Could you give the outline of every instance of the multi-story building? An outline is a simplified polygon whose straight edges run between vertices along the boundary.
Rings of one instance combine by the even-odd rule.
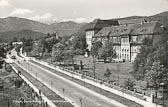
[[[147,23],[142,22],[141,24],[132,24],[128,26],[129,25],[123,26],[124,25],[117,26],[105,27],[101,30],[95,35],[93,36],[93,40],[96,41],[100,40],[103,44],[105,40],[110,40],[113,42],[115,51],[116,51],[117,56],[116,59],[121,60],[129,61],[133,62],[135,59],[137,55],[140,51],[140,49],[142,42],[145,37],[149,37],[149,38],[153,39],[153,42],[157,42],[163,33],[163,30],[161,26],[162,25],[157,22],[145,22]]]
[[[92,45],[92,37],[104,27],[113,26],[119,25],[117,20],[105,20],[95,19],[93,22],[89,23],[86,29],[85,28],[86,34],[86,42],[88,46],[87,48],[90,52]]]

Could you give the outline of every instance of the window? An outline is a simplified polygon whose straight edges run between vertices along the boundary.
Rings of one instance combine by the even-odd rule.
[[[122,29],[121,32],[126,32],[128,30],[126,29]]]
[[[146,32],[147,30],[148,29],[143,29],[139,32]]]
[[[119,30],[115,30],[114,33],[118,33]]]

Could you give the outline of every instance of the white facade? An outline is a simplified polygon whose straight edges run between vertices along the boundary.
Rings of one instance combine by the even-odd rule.
[[[24,43],[22,42],[13,42],[12,45],[22,45]]]
[[[127,61],[130,61],[130,46],[129,37],[122,37],[121,40],[121,53],[120,57],[121,55],[120,59]]]
[[[88,30],[90,31],[86,31],[86,42],[88,46],[87,48],[90,52],[91,51],[92,43],[92,39],[94,35],[94,30]]]

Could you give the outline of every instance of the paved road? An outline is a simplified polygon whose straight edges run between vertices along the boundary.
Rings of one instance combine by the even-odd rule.
[[[95,94],[90,91],[88,91],[84,88],[79,87],[79,86],[72,83],[56,75],[51,74],[53,73],[48,72],[42,68],[35,66],[30,63],[27,62],[20,58],[17,58],[18,61],[20,61],[21,65],[26,68],[29,69],[29,73],[33,74],[35,77],[40,78],[42,82],[48,84],[58,95],[61,94],[65,99],[69,99],[73,105],[78,106],[76,107],[81,107],[81,103],[82,105],[82,107],[117,107],[117,106],[111,103],[110,100],[106,100],[102,98],[99,97]],[[80,100],[81,99],[83,100]]]

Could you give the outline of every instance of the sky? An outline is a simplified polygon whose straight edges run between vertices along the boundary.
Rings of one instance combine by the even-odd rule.
[[[148,16],[156,14],[161,12],[168,11],[168,0],[0,0],[0,17],[2,18],[12,16],[25,18],[37,21],[48,23],[66,21],[74,21],[79,23],[86,22],[90,22],[96,18],[105,19],[119,18],[124,17],[137,15],[135,16]]]

